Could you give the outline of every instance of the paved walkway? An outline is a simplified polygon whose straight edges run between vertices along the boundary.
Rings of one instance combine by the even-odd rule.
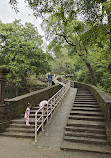
[[[74,96],[75,96],[77,89],[70,89],[69,93],[65,98],[62,103],[61,102],[59,106],[58,104],[58,108],[55,111],[53,117],[50,121],[45,130],[39,138],[37,143],[38,147],[45,148],[56,149],[60,149],[60,146],[62,142],[63,138],[64,130],[65,125],[66,127],[67,119],[68,117],[72,107],[74,100]],[[73,97],[71,97],[72,95]]]
[[[110,158],[106,155],[95,154],[83,153],[60,151],[60,146],[62,142],[64,132],[64,128],[66,124],[68,115],[69,115],[72,105],[74,101],[74,96],[76,92],[76,89],[74,89],[70,88],[69,92],[64,99],[56,109],[56,110],[53,115],[53,116],[50,120],[48,125],[46,125],[45,130],[43,133],[39,134],[38,140],[37,144],[36,142],[35,144],[33,139],[11,138],[9,137],[0,137],[0,158],[84,158],[82,157],[89,158]]]

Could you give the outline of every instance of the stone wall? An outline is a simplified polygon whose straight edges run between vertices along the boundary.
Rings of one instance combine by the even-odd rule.
[[[9,120],[5,120],[1,122],[0,123],[0,133],[4,132],[7,127],[9,127],[9,124],[12,122]]]
[[[54,86],[40,90],[36,91],[20,96],[16,97],[12,99],[5,100],[5,112],[6,118],[10,119],[15,118],[17,118],[22,112],[23,114],[26,108],[27,103],[30,102],[32,105],[32,107],[40,103],[40,101],[44,100],[42,99],[47,99],[47,100],[53,96],[61,87],[60,85],[54,85]]]

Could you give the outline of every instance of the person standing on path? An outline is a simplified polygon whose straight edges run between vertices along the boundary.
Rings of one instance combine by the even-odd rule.
[[[48,87],[52,86],[52,76],[49,72],[48,77]]]
[[[25,113],[25,116],[24,116],[26,120],[26,126],[30,126],[29,122],[29,118],[31,105],[32,104],[28,103],[27,106]]]

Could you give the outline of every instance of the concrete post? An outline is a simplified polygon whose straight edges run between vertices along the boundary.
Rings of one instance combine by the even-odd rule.
[[[2,68],[0,70],[0,104],[3,104],[4,102],[5,91],[5,87],[6,75],[8,72],[6,69]]]

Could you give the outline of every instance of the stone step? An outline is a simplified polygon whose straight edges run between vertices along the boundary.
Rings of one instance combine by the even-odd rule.
[[[88,100],[84,99],[86,100],[78,99],[77,101],[76,98],[74,102],[83,102],[81,103],[87,102],[85,103],[89,102],[94,103],[92,102],[97,103],[97,100]]]
[[[79,90],[78,88],[77,93],[77,94],[79,93],[83,93],[86,94],[84,93],[92,94],[87,90]]]
[[[80,99],[79,98],[81,99],[82,97],[83,99],[86,98],[91,98],[95,99],[93,95],[89,94],[76,94],[76,98]]]
[[[26,128],[15,128],[17,127],[14,128],[10,127],[6,129],[6,132],[20,132],[25,133],[23,132],[28,133],[34,133],[35,131],[35,129],[30,127],[30,126]]]
[[[37,110],[32,110],[31,109],[30,114],[35,114]],[[42,114],[42,110],[38,112],[38,114]],[[49,109],[48,109],[49,111],[51,110]]]
[[[75,100],[84,100],[82,101],[87,100],[91,101],[90,100],[98,101],[96,99],[91,96],[87,97],[88,96],[76,96]]]
[[[87,91],[89,90],[87,88],[79,87],[78,86],[78,90],[82,90]]]
[[[83,111],[78,111],[80,110],[73,111],[73,109],[70,113],[70,115],[77,115],[88,116],[92,116],[101,117],[99,116],[104,117],[103,113],[96,112],[90,111],[92,112],[87,111],[89,112]]]
[[[78,87],[78,91],[85,91],[89,92],[89,90],[85,88],[81,87]]]
[[[75,120],[75,121],[71,119],[70,118],[67,122],[67,126],[80,127],[94,128],[97,129],[104,129],[105,131],[105,124],[106,123],[102,122],[96,121],[98,122],[94,121],[90,121],[90,122],[86,120]]]
[[[1,119],[0,117],[0,123],[6,122],[10,122],[12,121],[6,118],[2,117]]]
[[[105,134],[105,130],[103,129],[92,128],[90,127],[91,128],[78,127],[70,126],[66,126],[65,129],[67,131],[71,131],[82,132],[86,132],[100,134]]]
[[[98,103],[96,102],[90,102],[92,101],[88,102],[85,102],[81,101],[83,102],[77,101],[75,101],[74,104],[89,104],[94,105],[98,105]]]
[[[73,106],[72,111],[79,111],[77,110],[82,111],[86,111],[97,112],[101,112],[100,108],[96,108],[86,107],[74,107]]]
[[[35,128],[35,125],[31,125],[28,127],[24,124],[20,124],[12,123],[12,125],[11,123],[9,127],[14,128]]]
[[[35,118],[35,114],[34,113],[30,113],[30,117],[29,115],[30,118]],[[21,114],[20,117],[24,118],[24,114]],[[40,117],[41,116],[42,116],[41,112],[40,114],[36,115]],[[44,114],[44,117],[48,116],[46,115],[48,114]]]
[[[40,109],[39,107],[35,107],[31,108],[30,113],[32,110],[36,110],[36,111]]]
[[[76,104],[74,103],[72,108],[73,110],[73,106],[74,107],[87,108],[88,107],[93,109],[94,108],[100,108],[99,105],[92,105],[88,104],[86,105],[80,104]]]
[[[78,91],[77,92],[76,96],[77,95],[82,95],[93,96],[94,97],[91,93],[87,92],[88,93],[83,93],[82,91],[82,93]]]
[[[30,115],[31,113],[35,114],[37,110],[33,109],[30,111]],[[39,113],[41,113],[40,111]]]
[[[82,100],[78,99],[76,99],[75,98],[74,103],[79,102],[83,104],[84,102],[87,103],[92,103],[90,104],[94,103],[98,104],[96,100],[89,100],[83,99],[85,100],[81,99]]]
[[[83,100],[83,101],[87,100],[92,101],[90,100],[98,101],[94,98],[90,97],[76,97],[75,100]]]
[[[36,111],[40,109],[40,107],[38,106],[36,107],[31,108],[31,110],[36,110]],[[54,106],[53,104],[52,107]],[[47,107],[46,108],[47,110]],[[50,109],[50,108],[49,107],[49,109]]]
[[[37,110],[35,109],[31,109],[30,113],[34,113],[35,114]],[[41,111],[38,112],[41,113],[42,113],[42,109]]]
[[[12,120],[12,123],[21,124],[25,124],[25,119],[23,118],[19,119],[16,119]],[[30,118],[29,120],[30,124],[35,124],[35,118]]]
[[[91,110],[93,111],[89,110],[79,109],[74,109],[76,110],[72,110],[70,113],[72,116],[76,111],[76,113],[80,113],[81,112],[87,114],[94,114],[97,115],[95,114],[102,116],[103,116],[103,113],[98,111],[95,111]]]
[[[0,114],[0,119],[5,118],[5,115],[4,114]]]
[[[79,91],[78,89],[77,94],[91,94],[87,91]]]
[[[110,146],[106,144],[105,145],[105,146],[98,144],[100,145],[96,144],[88,144],[83,142],[81,143],[77,142],[73,142],[63,141],[61,145],[61,149],[64,150],[70,151],[83,152],[98,153],[104,154],[108,154],[108,156],[111,156],[110,153],[111,155],[111,146]]]
[[[2,136],[18,137],[19,138],[34,138],[35,134],[34,136],[34,133],[28,133],[18,132],[20,133],[16,132],[5,132],[0,134]]]
[[[97,100],[92,96],[76,96],[77,97],[74,99],[80,100],[78,99],[83,100]]]
[[[94,99],[96,98],[92,95],[91,97],[91,95],[87,96],[88,95],[84,96],[79,95],[81,96],[77,95],[76,95],[76,99]]]
[[[84,99],[86,98],[82,99],[81,98],[79,99],[75,99],[74,102],[96,102],[97,104],[97,100],[93,99]]]
[[[64,139],[66,141],[74,142],[78,142],[82,143],[83,142],[91,144],[102,144],[103,145],[107,144],[107,141],[104,139],[91,138],[87,137],[76,137],[72,136],[74,137],[70,136],[65,136]]]
[[[90,116],[83,116],[79,115],[73,116],[75,115],[71,115],[70,114],[69,119],[79,120],[83,120],[94,121],[105,121],[104,117],[100,117],[92,116],[94,117]]]
[[[37,106],[31,107],[31,109],[38,108],[39,108],[39,105],[35,105]]]
[[[87,95],[90,96],[88,95],[94,96],[92,94],[87,91],[88,92],[85,92],[77,91],[77,94],[75,95]]]
[[[91,93],[87,92],[77,92],[76,96],[77,95],[82,95],[93,96]]]
[[[85,132],[69,131],[65,131],[65,136],[70,136],[79,137],[83,137],[94,138],[105,139],[106,141],[106,135],[104,134],[93,133]]]

